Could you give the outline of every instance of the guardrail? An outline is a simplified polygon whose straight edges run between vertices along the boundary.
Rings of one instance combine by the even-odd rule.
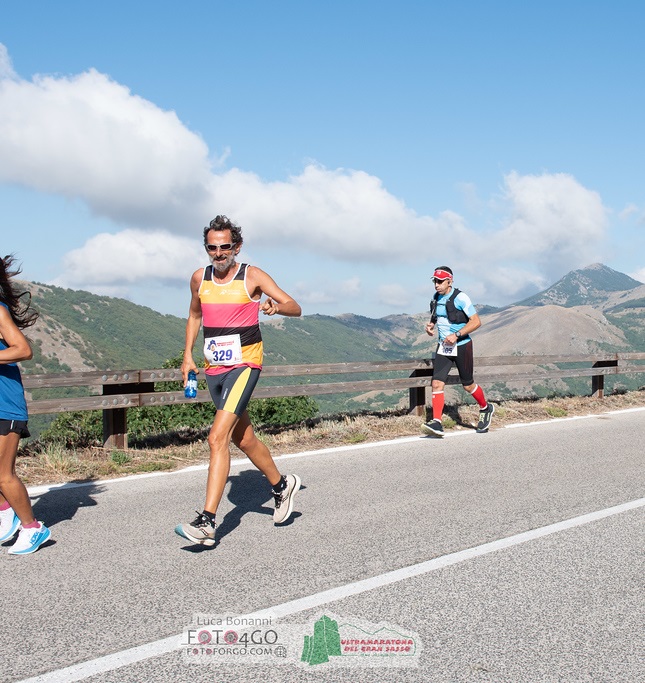
[[[104,445],[120,448],[127,447],[127,408],[142,406],[159,406],[211,401],[208,390],[199,390],[196,399],[186,399],[182,391],[155,391],[155,383],[183,380],[179,369],[154,369],[146,370],[73,372],[57,374],[25,375],[23,381],[26,390],[67,387],[96,388],[97,394],[91,396],[28,400],[29,414],[42,414],[89,410],[103,410]],[[423,416],[426,403],[426,388],[431,386],[433,362],[431,358],[389,361],[296,365],[264,366],[262,379],[291,377],[304,378],[320,375],[336,375],[366,373],[410,372],[409,376],[341,382],[304,383],[256,387],[253,396],[259,398],[365,392],[377,390],[409,390],[409,411]],[[571,356],[511,356],[477,357],[475,361],[475,379],[480,384],[537,381],[570,377],[591,377],[591,395],[603,398],[606,375],[645,373],[645,365],[635,361],[645,361],[645,353],[606,353]],[[447,384],[459,384],[458,376],[450,374]],[[556,364],[574,364],[581,367],[558,368]]]

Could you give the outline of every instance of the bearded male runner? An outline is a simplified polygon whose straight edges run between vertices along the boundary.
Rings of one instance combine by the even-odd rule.
[[[209,435],[210,459],[204,509],[193,522],[179,525],[175,529],[177,534],[195,543],[210,546],[215,545],[215,515],[223,494],[230,470],[230,445],[231,439],[265,476],[271,485],[275,501],[274,524],[285,523],[293,512],[294,497],[301,485],[300,477],[293,475],[281,476],[267,447],[256,437],[246,409],[261,372],[263,356],[263,346],[259,323],[259,310],[268,315],[301,316],[301,306],[282,290],[268,274],[256,267],[235,260],[243,244],[241,228],[230,221],[226,216],[219,215],[204,230],[204,245],[211,264],[194,272],[190,282],[191,300],[187,324],[183,362],[181,368],[185,385],[190,371],[199,372],[194,362],[192,352],[202,321],[204,330],[205,375],[210,393],[217,410]],[[267,297],[261,304],[263,294]]]

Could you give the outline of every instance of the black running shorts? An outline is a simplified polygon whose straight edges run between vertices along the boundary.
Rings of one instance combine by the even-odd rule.
[[[232,369],[227,372],[215,375],[206,375],[207,384],[213,401],[217,410],[222,410],[233,413],[241,417],[246,408],[260,376],[260,369],[243,366]]]
[[[433,361],[433,373],[432,378],[445,383],[448,377],[450,371],[455,364],[457,368],[462,386],[468,386],[474,383],[473,374],[474,369],[473,350],[473,343],[470,341],[464,344],[458,345],[457,350],[457,356],[447,356],[437,353]]]
[[[0,436],[5,436],[12,432],[19,434],[21,438],[29,438],[30,433],[27,427],[27,421],[10,420],[6,419],[0,419]]]

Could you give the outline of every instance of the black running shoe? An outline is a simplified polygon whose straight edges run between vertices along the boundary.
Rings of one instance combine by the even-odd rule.
[[[484,433],[488,432],[492,417],[495,411],[494,404],[488,403],[487,407],[479,411],[479,419],[478,424],[476,430],[477,433]]]
[[[437,419],[433,419],[433,420],[429,422],[422,425],[422,430],[431,435],[435,436],[444,437],[444,431],[443,426],[441,421]]]

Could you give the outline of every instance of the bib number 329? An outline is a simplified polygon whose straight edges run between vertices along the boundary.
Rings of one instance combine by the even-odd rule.
[[[210,365],[235,365],[242,362],[242,355],[241,344],[239,335],[226,335],[228,336],[212,337],[206,338],[204,346],[204,356]]]

